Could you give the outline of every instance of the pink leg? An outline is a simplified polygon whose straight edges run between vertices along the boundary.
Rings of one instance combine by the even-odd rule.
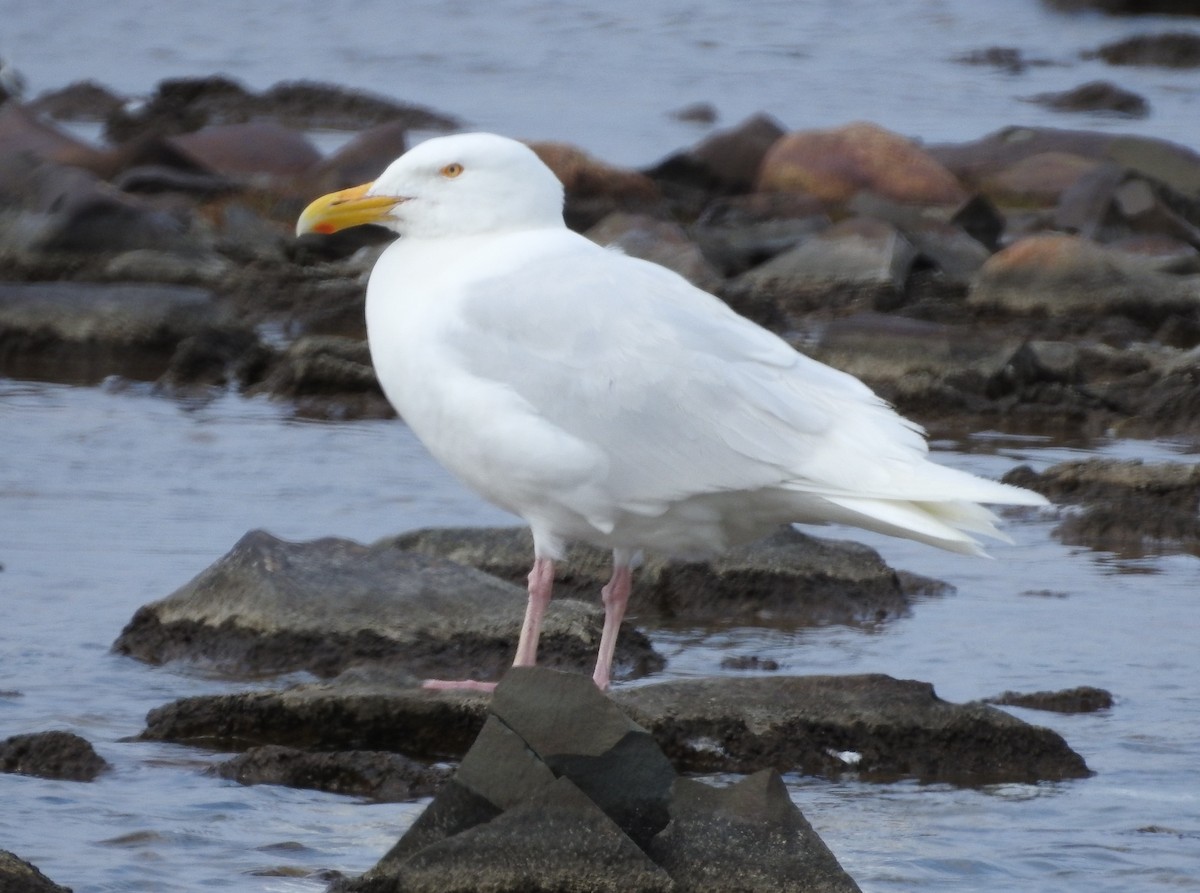
[[[602,597],[605,608],[605,619],[597,662],[593,679],[598,688],[605,691],[611,682],[611,666],[614,655],[618,632],[625,613],[631,589],[632,570],[628,565],[616,565],[611,579],[602,591]]]
[[[536,662],[536,654],[543,616],[551,598],[554,576],[554,563],[551,559],[537,558],[528,578],[529,599],[513,666],[533,666]],[[423,681],[423,688],[441,690],[470,690],[491,692],[498,683],[472,680],[430,680]]]

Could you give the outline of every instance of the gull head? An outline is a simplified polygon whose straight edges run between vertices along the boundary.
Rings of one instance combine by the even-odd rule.
[[[374,182],[326,195],[312,202],[302,213],[296,227],[297,236],[311,232],[330,233],[356,225],[375,223],[410,238],[441,238],[534,229],[563,227],[563,188],[558,179],[526,144],[492,134],[474,133],[435,138],[419,144],[394,161]]]

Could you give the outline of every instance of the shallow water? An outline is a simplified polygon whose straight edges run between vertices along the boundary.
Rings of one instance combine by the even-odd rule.
[[[351,798],[265,786],[247,788],[202,774],[217,755],[174,745],[132,742],[148,710],[177,697],[237,688],[219,680],[140,664],[108,653],[111,642],[141,603],[167,595],[225,552],[248,529],[262,527],[291,540],[336,535],[367,541],[419,525],[504,523],[508,517],[474,499],[429,460],[401,422],[323,423],[291,420],[284,406],[232,396],[186,406],[135,389],[81,388],[0,380],[0,701],[0,735],[67,728],[91,740],[115,769],[91,785],[0,775],[0,847],[15,851],[76,891],[322,890],[319,870],[365,871],[418,813],[421,804],[364,805]],[[728,654],[775,658],[788,673],[880,672],[932,682],[942,697],[958,702],[1012,689],[1030,691],[1090,684],[1113,690],[1118,702],[1111,711],[1075,717],[1014,710],[1021,717],[1058,730],[1098,774],[1089,780],[968,790],[908,782],[886,785],[789,777],[792,793],[810,820],[865,891],[1200,889],[1200,694],[1200,613],[1196,606],[1200,560],[1173,556],[1129,560],[1060,545],[1048,536],[1053,520],[1034,516],[1009,522],[1018,544],[993,548],[996,561],[966,558],[863,534],[893,565],[950,581],[958,592],[918,602],[911,617],[872,628],[675,630],[654,633],[671,677],[713,674]],[[1024,461],[1039,468],[1083,453],[1030,440],[980,436],[940,459],[993,477]],[[1192,461],[1169,444],[1125,441],[1094,445],[1088,454]]]
[[[791,128],[825,127],[865,119],[927,141],[971,139],[1016,123],[1137,132],[1200,146],[1200,78],[1194,69],[1114,68],[1079,54],[1131,34],[1172,30],[1200,31],[1200,20],[1156,16],[1125,19],[1055,13],[1038,0],[1011,0],[1000,5],[982,0],[758,0],[751,4],[726,0],[661,3],[621,0],[585,6],[530,0],[498,0],[486,5],[431,0],[400,4],[387,0],[265,0],[251,4],[237,0],[165,5],[147,0],[118,0],[89,6],[83,15],[74,0],[0,0],[0,53],[25,73],[34,94],[89,77],[132,96],[148,94],[161,78],[225,73],[258,90],[291,78],[322,80],[354,86],[457,115],[469,128],[494,130],[514,137],[567,140],[619,164],[647,164],[700,138],[707,128],[676,120],[670,113],[699,101],[713,104],[724,127],[763,110]],[[1067,90],[1096,79],[1108,79],[1149,99],[1151,117],[1134,121],[1098,114],[1063,115],[1022,100],[1030,95]],[[1019,48],[1026,59],[1041,62],[1018,74],[954,62],[961,55],[995,46]]]
[[[87,737],[116,768],[91,785],[0,775],[0,842],[77,891],[322,890],[316,870],[365,871],[421,809],[266,786],[246,788],[201,773],[218,755],[172,745],[133,742],[147,710],[178,697],[231,688],[219,680],[148,667],[109,654],[108,647],[139,605],[171,593],[257,526],[292,540],[337,535],[365,541],[418,526],[505,522],[435,467],[399,422],[299,423],[274,404],[231,397],[186,406],[134,391],[0,382],[0,736],[65,727]],[[876,0],[648,3],[614,0],[595,8],[522,0],[398,4],[385,0],[167,4],[122,0],[82,7],[64,0],[0,0],[0,54],[24,72],[33,94],[91,77],[130,95],[148,93],[161,78],[226,73],[257,89],[302,77],[361,87],[458,115],[470,127],[573,142],[617,164],[648,164],[710,132],[669,115],[690,102],[712,102],[724,127],[760,110],[797,129],[866,119],[928,141],[971,139],[1016,122],[1156,135],[1200,148],[1200,76],[1194,71],[1118,68],[1079,59],[1079,52],[1134,33],[1200,29],[1199,20],[1058,15],[1036,0]],[[1011,523],[1017,546],[997,546],[991,563],[861,534],[894,565],[947,580],[958,592],[918,603],[911,617],[871,629],[668,631],[654,633],[671,677],[716,673],[730,653],[775,658],[787,673],[881,672],[928,681],[948,700],[1088,684],[1107,687],[1118,697],[1113,710],[1079,717],[1012,711],[1060,732],[1098,774],[1085,781],[966,790],[904,782],[885,786],[791,777],[794,798],[864,891],[1104,891],[1200,889],[1200,646],[1200,560],[1174,556],[1127,560],[1055,543],[1050,518],[1021,518]],[[979,437],[947,447],[942,460],[995,477],[1022,461],[1040,467],[1082,454],[1185,460],[1171,444],[1109,441],[1076,451],[1034,440]],[[1154,111],[1145,121],[1051,113],[1020,97],[1064,89],[1104,77],[1148,97]],[[1053,62],[1016,75],[954,63],[954,56],[992,46],[1018,46],[1029,59]]]

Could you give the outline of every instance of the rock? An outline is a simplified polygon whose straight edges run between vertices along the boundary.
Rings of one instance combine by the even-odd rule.
[[[113,283],[40,282],[0,284],[0,373],[11,376],[56,381],[95,383],[112,374],[139,380],[153,380],[166,373],[177,352],[188,339],[208,335],[234,337],[248,349],[257,339],[229,318],[207,290],[192,287]]]
[[[709,102],[696,102],[677,109],[671,112],[671,117],[677,120],[704,125],[710,125],[715,123],[719,116],[716,108]]]
[[[765,769],[720,789],[694,779],[678,778],[671,801],[671,824],[653,841],[650,851],[655,861],[670,874],[678,889],[704,893],[795,890],[816,893],[856,893],[860,887],[842,870],[835,857],[792,801],[778,772]]]
[[[720,878],[740,878],[734,888],[745,891],[820,890],[854,891],[858,889],[791,802],[777,773],[764,773],[722,790],[678,777],[645,730],[633,723],[585,678],[534,668],[512,670],[495,692],[489,718],[455,776],[386,856],[361,878],[343,887],[350,891],[488,890],[495,891],[642,891],[733,889],[712,884]]]
[[[1164,275],[1130,261],[1129,257],[1074,236],[1049,234],[1027,237],[997,253],[982,266],[970,290],[967,303],[976,307],[988,307],[1016,314],[1043,314],[1051,317],[1085,313],[1091,316],[1124,313],[1136,319],[1161,320],[1174,312],[1190,312],[1200,305],[1200,283]]]
[[[927,146],[926,152],[942,164],[970,188],[977,188],[983,179],[1029,156],[1052,152],[1073,154],[1099,161],[1110,161],[1161,182],[1190,199],[1200,199],[1200,154],[1186,147],[1155,138],[1088,131],[1014,126],[997,131],[974,142]]]
[[[771,676],[682,680],[614,691],[612,697],[636,722],[650,730],[677,768],[685,772],[745,772],[767,767],[835,777],[850,769],[868,781],[907,777],[971,785],[1087,777],[1090,773],[1082,759],[1053,731],[1024,723],[984,704],[950,704],[938,698],[930,684],[876,674],[855,676]]]
[[[776,141],[763,158],[756,187],[764,191],[803,191],[831,203],[844,202],[863,189],[896,201],[927,204],[958,204],[968,197],[957,179],[936,160],[910,140],[868,123],[854,123],[833,130],[793,132]]]
[[[765,262],[828,228],[832,222],[821,203],[812,197],[789,193],[755,193],[722,198],[708,204],[691,229],[691,234],[707,258],[725,276],[737,275]]]
[[[755,671],[774,672],[780,669],[778,662],[772,659],[763,659],[753,655],[739,655],[722,658],[719,666],[723,669],[741,671]]]
[[[60,886],[46,877],[32,864],[21,859],[11,852],[0,849],[0,889],[6,893],[72,893],[71,888]]]
[[[308,139],[300,133],[271,121],[249,121],[244,123],[214,125],[168,138],[168,144],[206,172],[235,180],[248,181],[298,177],[320,162],[321,155]]]
[[[1072,689],[1026,693],[1008,691],[993,697],[984,699],[984,703],[1019,707],[1063,713],[1088,713],[1111,708],[1113,704],[1113,698],[1110,692],[1089,686],[1081,686]]]
[[[1032,65],[1047,65],[1052,63],[1041,60],[1030,61],[1024,57],[1022,50],[1012,47],[987,47],[989,48],[967,52],[954,57],[953,61],[964,65],[993,67],[1001,70],[1008,74],[1022,74]]]
[[[168,251],[145,248],[124,251],[110,258],[102,268],[106,278],[121,282],[136,282],[200,286],[212,288],[218,287],[226,276],[232,272],[232,264],[216,251],[193,252]]]
[[[685,187],[705,193],[730,194],[748,192],[753,188],[764,156],[768,150],[785,132],[782,126],[770,116],[759,114],[748,118],[732,128],[715,133],[688,150],[669,156],[646,172],[654,181],[677,188]]]
[[[69,732],[56,730],[12,736],[0,742],[0,771],[51,779],[89,782],[110,768],[108,762],[98,755],[90,743],[81,737]]]
[[[885,222],[869,218],[852,218],[834,225],[741,275],[727,285],[723,293],[733,304],[771,302],[778,306],[785,317],[792,317],[819,309],[873,306],[879,302],[893,304],[904,290],[916,253],[912,245],[896,228]]]
[[[97,151],[84,142],[41,120],[31,110],[17,102],[0,103],[0,158],[22,154],[32,156],[37,159],[68,163],[96,156]]]
[[[1104,45],[1092,52],[1084,53],[1084,58],[1099,58],[1111,65],[1130,66],[1154,66],[1172,68],[1191,68],[1200,67],[1200,36],[1189,32],[1166,32],[1168,33],[1138,35]]]
[[[1037,94],[1026,100],[1058,111],[1069,112],[1102,112],[1132,118],[1143,118],[1149,116],[1150,106],[1145,98],[1108,81],[1099,80],[1089,82],[1067,91]]]
[[[629,605],[631,615],[643,618],[655,617],[696,624],[716,622],[816,624],[872,622],[907,614],[908,602],[901,581],[873,550],[852,542],[821,540],[784,527],[777,533],[728,552],[710,562],[671,560],[649,555],[637,572]],[[417,530],[393,539],[395,547],[449,559],[515,582],[525,578],[532,553],[532,540],[526,528],[442,529]],[[594,602],[611,572],[611,556],[602,549],[575,543],[556,567],[555,590],[561,596]]]
[[[930,684],[873,676],[770,676],[699,679],[641,685],[614,691],[609,697],[636,723],[648,730],[679,772],[751,772],[767,766],[832,778],[856,771],[864,781],[884,782],[909,777],[967,785],[1080,777],[1090,774],[1082,760],[1055,733],[1029,725],[998,710],[978,704],[955,705],[937,699]],[[284,690],[184,698],[151,711],[141,738],[237,749],[266,743],[322,750],[387,750],[423,760],[460,759],[485,725],[488,696],[475,693],[431,691],[416,687],[416,681],[381,672],[348,673],[332,682],[300,685]],[[485,799],[450,782],[440,796],[453,789],[478,806]],[[514,777],[525,771],[514,767],[495,777]]]
[[[387,166],[408,149],[407,126],[399,120],[380,124],[358,133],[349,141],[329,156],[315,165],[306,178],[312,182],[312,190],[314,195],[335,191],[371,181],[378,177]]]
[[[654,181],[640,173],[616,167],[595,159],[579,148],[564,143],[536,142],[529,146],[563,183],[566,194],[564,216],[568,225],[576,231],[585,231],[614,211],[654,213],[662,206],[662,195]]]
[[[672,222],[618,211],[608,215],[585,233],[588,238],[601,245],[618,248],[628,255],[652,261],[675,271],[698,287],[707,291],[713,291],[722,283],[722,277],[707,260],[697,245],[689,240],[682,228]]]
[[[1038,474],[1026,466],[1011,470],[1004,481],[1035,489],[1056,503],[1085,506],[1083,512],[1067,516],[1054,533],[1066,543],[1113,551],[1126,556],[1138,556],[1151,551],[1180,551],[1200,556],[1200,467],[1191,464],[1092,459],[1058,464]]]
[[[125,104],[126,99],[112,92],[108,87],[91,80],[75,81],[60,89],[44,92],[26,105],[34,114],[58,120],[71,121],[102,122]]]
[[[468,567],[398,548],[392,540],[367,547],[344,539],[328,538],[307,543],[287,543],[260,530],[246,534],[227,555],[167,598],[140,608],[114,644],[114,651],[156,664],[174,660],[202,661],[234,675],[308,671],[328,678],[355,664],[375,663],[416,675],[446,678],[495,678],[511,663],[526,604],[524,590]],[[601,612],[596,608],[565,598],[554,602],[547,613],[538,656],[547,664],[590,672],[600,638]],[[646,639],[634,630],[625,630],[615,659],[622,675],[641,675],[662,665]]]
[[[261,94],[254,94],[236,81],[220,76],[168,79],[159,84],[154,95],[135,109],[121,108],[108,116],[105,135],[112,142],[121,143],[146,134],[169,135],[191,132],[210,125],[241,123],[265,119],[296,129],[359,129],[391,121],[400,121],[411,129],[444,130],[459,126],[456,120],[420,107],[338,86],[304,81],[279,83]]]
[[[259,746],[215,766],[213,770],[216,775],[245,785],[274,784],[368,798],[377,802],[401,802],[432,796],[451,774],[447,768],[425,765],[397,754],[377,751],[355,751],[328,753],[311,753],[295,748],[276,745]]]
[[[275,358],[263,381],[251,388],[250,393],[267,393],[294,401],[306,417],[339,418],[386,418],[395,416],[376,379],[367,343],[363,340],[333,335],[301,336]]]
[[[1055,8],[1072,12],[1084,10],[1098,10],[1111,15],[1159,15],[1194,16],[1200,13],[1192,0],[1042,0]]]
[[[979,186],[981,193],[1002,207],[1054,207],[1060,198],[1085,176],[1102,163],[1073,153],[1052,151],[1028,156],[999,171],[982,178]]]

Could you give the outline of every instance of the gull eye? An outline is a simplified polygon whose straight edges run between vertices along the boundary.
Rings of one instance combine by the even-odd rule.
[[[439,172],[442,176],[448,179],[452,179],[458,177],[464,170],[463,165],[459,163],[451,163],[441,168]]]

